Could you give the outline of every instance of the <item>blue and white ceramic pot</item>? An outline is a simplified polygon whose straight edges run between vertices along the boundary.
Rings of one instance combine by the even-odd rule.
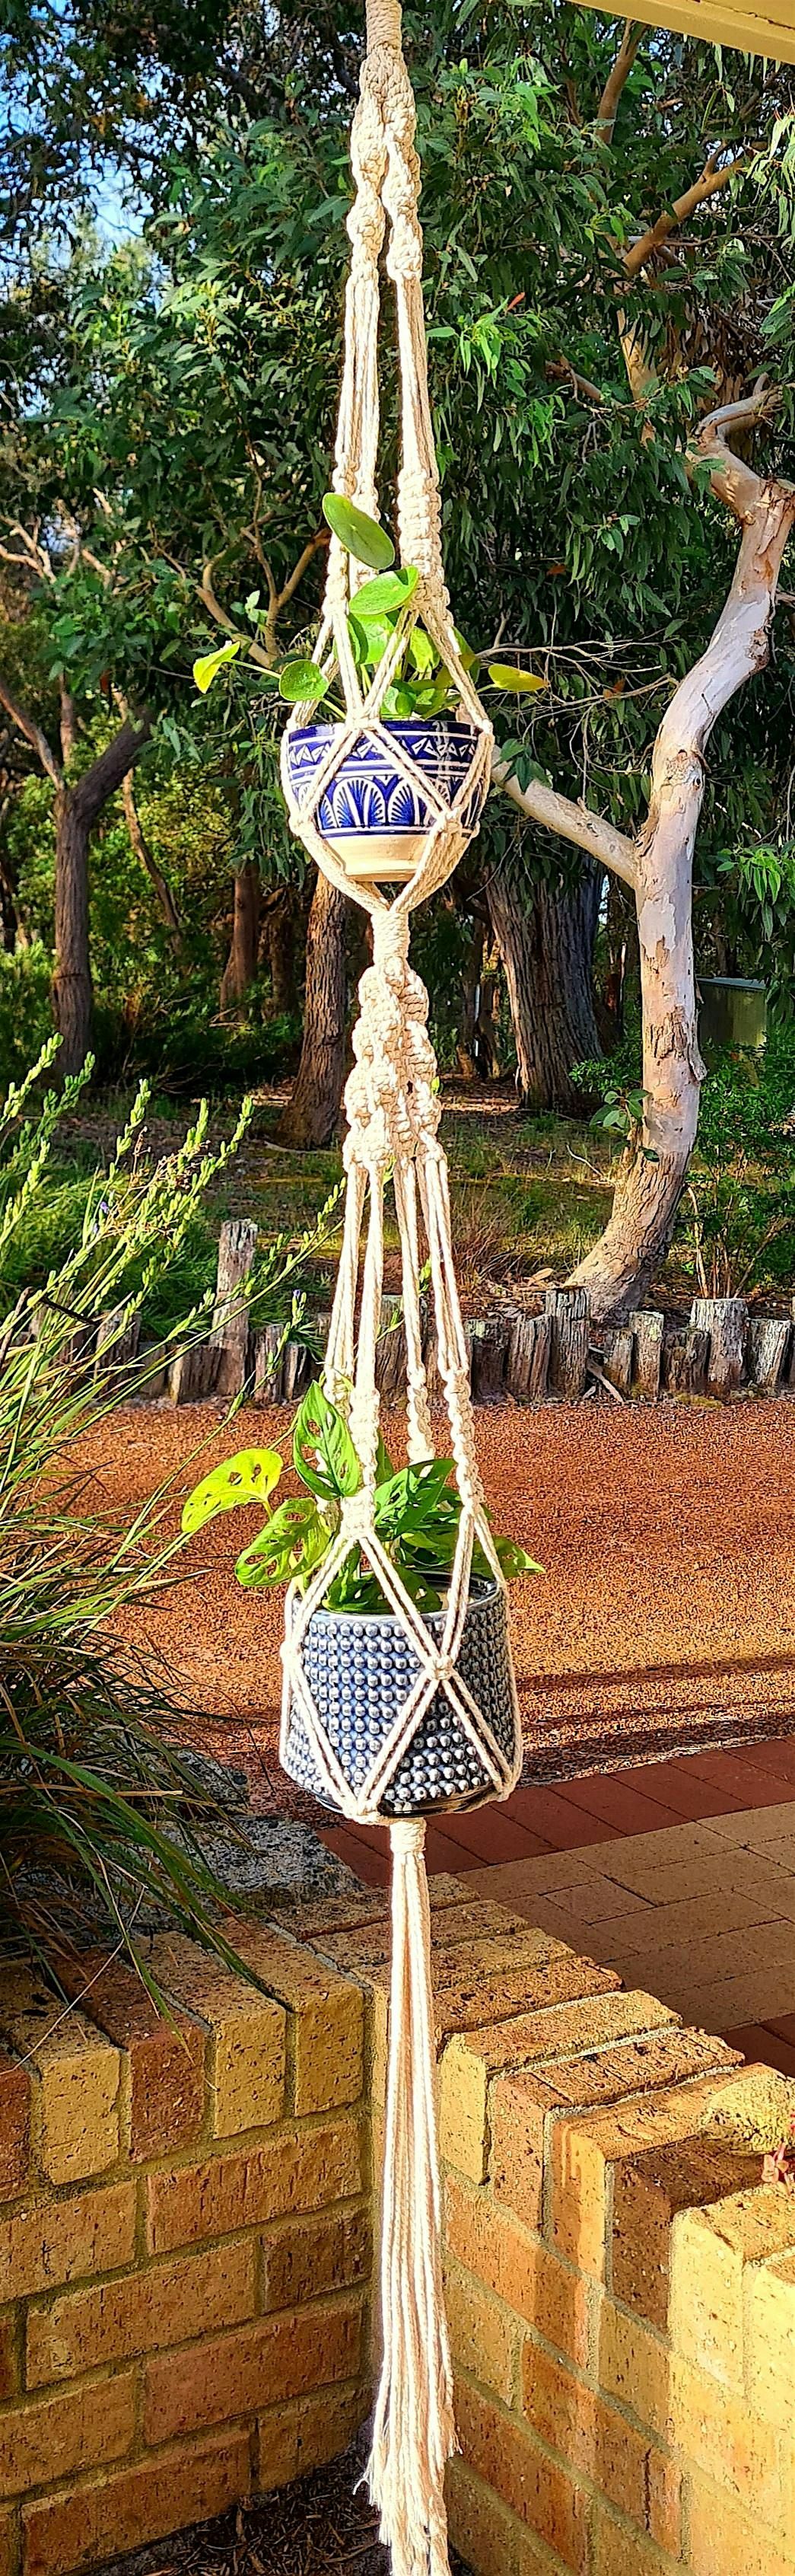
[[[312,1615],[301,1649],[303,1669],[324,1728],[351,1789],[359,1792],[380,1748],[390,1734],[418,1676],[419,1660],[398,1620],[391,1613],[372,1617],[319,1610]],[[473,1806],[494,1797],[493,1782],[443,1690],[437,1691],[379,1804],[387,1821]],[[510,1765],[516,1751],[516,1722],[510,1668],[505,1594],[494,1582],[473,1582],[456,1666]],[[329,1805],[300,1707],[292,1696],[283,1766],[299,1786]],[[441,1639],[445,1613],[429,1614],[426,1626]]]
[[[382,744],[363,735],[347,756],[321,798],[316,821],[353,879],[404,882],[412,876],[422,850],[423,840],[434,819],[434,810],[417,785],[407,780]],[[448,803],[452,801],[464,783],[478,745],[478,730],[467,721],[442,714],[431,721],[418,718],[382,721],[382,732],[393,738]],[[334,738],[334,726],[313,724],[292,730],[286,737],[286,758],[291,787],[298,804],[306,806],[314,779]],[[469,833],[476,831],[485,799],[487,779],[481,776],[467,800],[461,820]]]

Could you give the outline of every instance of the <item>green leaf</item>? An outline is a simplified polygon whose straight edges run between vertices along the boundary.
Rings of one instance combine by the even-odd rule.
[[[363,623],[359,621],[354,609],[348,612],[347,622],[357,666],[374,669],[391,642],[394,629],[393,622],[384,618]]]
[[[527,1573],[543,1573],[543,1567],[529,1556],[521,1546],[506,1538],[497,1538],[495,1542],[495,1550],[503,1575],[510,1580]]]
[[[322,509],[327,523],[347,553],[376,572],[387,571],[395,561],[395,549],[387,531],[377,522],[341,495],[328,493],[323,498]]]
[[[276,1450],[252,1448],[239,1453],[223,1462],[195,1487],[184,1505],[181,1524],[183,1534],[192,1535],[211,1518],[243,1505],[258,1501],[265,1507],[280,1478],[283,1462]]]
[[[296,1471],[311,1493],[338,1500],[357,1492],[361,1485],[361,1471],[348,1428],[341,1415],[326,1397],[320,1383],[315,1383],[308,1388],[299,1408],[293,1431],[293,1454]]]
[[[235,1570],[237,1579],[243,1588],[264,1588],[290,1579],[297,1573],[305,1580],[327,1551],[331,1538],[313,1497],[307,1495],[286,1500],[266,1523],[263,1529],[238,1558]]]
[[[533,694],[543,691],[547,686],[546,681],[531,672],[520,668],[500,663],[488,664],[488,675],[491,682],[500,690],[520,694]]]
[[[373,618],[380,619],[385,613],[402,610],[411,598],[417,586],[419,575],[414,565],[385,572],[363,584],[353,593],[352,608],[357,618],[366,624]]]
[[[329,680],[316,663],[307,658],[293,660],[284,665],[279,680],[280,696],[289,703],[299,703],[317,702],[325,696],[330,684]]]
[[[409,654],[412,668],[422,678],[426,678],[434,672],[438,659],[436,648],[422,626],[418,624],[413,628],[409,641]]]
[[[228,641],[211,653],[200,657],[193,663],[192,674],[195,684],[201,694],[206,694],[220,670],[237,656],[241,648],[241,638]]]

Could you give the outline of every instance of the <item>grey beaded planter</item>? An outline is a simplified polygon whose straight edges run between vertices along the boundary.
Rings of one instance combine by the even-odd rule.
[[[419,1660],[394,1615],[367,1617],[320,1610],[312,1615],[301,1650],[303,1669],[326,1732],[352,1791],[359,1791],[378,1751],[390,1733],[417,1677]],[[438,1690],[378,1805],[386,1818],[404,1818],[467,1807],[494,1798],[494,1785],[476,1749],[461,1726],[445,1693]],[[494,1582],[472,1587],[456,1666],[510,1764],[516,1745],[505,1595]],[[329,1805],[301,1712],[293,1696],[290,1707],[283,1767],[302,1789]],[[444,1612],[429,1615],[426,1624],[439,1642],[444,1630]]]

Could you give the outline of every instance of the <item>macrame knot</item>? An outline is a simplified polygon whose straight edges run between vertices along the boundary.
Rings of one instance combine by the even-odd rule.
[[[353,1545],[363,1545],[372,1531],[372,1512],[370,1499],[365,1489],[345,1498],[341,1506],[340,1527],[346,1539]]]
[[[426,1827],[424,1818],[393,1820],[390,1825],[390,1838],[393,1854],[397,1857],[421,1853],[424,1847]]]

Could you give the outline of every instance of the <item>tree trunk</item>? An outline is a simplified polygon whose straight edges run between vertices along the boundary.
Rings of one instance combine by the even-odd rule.
[[[618,1317],[640,1302],[669,1247],[697,1127],[702,1065],[698,1049],[692,935],[692,878],[694,845],[705,785],[704,751],[716,719],[746,679],[763,667],[768,657],[768,633],[781,559],[795,515],[795,489],[753,478],[758,497],[744,518],[742,542],[731,590],[706,651],[678,687],[660,727],[654,749],[649,816],[637,846],[636,896],[640,953],[645,1111],[642,1136],[619,1168],[612,1213],[603,1237],[571,1276],[588,1288],[596,1320]]]
[[[266,901],[262,943],[270,975],[271,993],[267,1013],[269,1018],[295,1015],[298,1008],[296,977],[296,923],[297,901],[292,889],[286,888],[273,893]]]
[[[230,949],[220,988],[220,1011],[223,1018],[243,1017],[248,993],[256,975],[258,954],[260,909],[260,879],[255,863],[249,860],[235,873],[233,923]]]
[[[78,790],[63,786],[56,794],[55,930],[55,963],[51,989],[53,1013],[62,1040],[57,1069],[62,1079],[80,1072],[90,1048],[93,988],[90,968],[88,874],[89,824]]]
[[[135,797],[132,772],[128,771],[122,783],[122,797],[128,833],[132,850],[149,877],[168,933],[169,941],[177,966],[183,971],[186,964],[184,927],[168,882],[152,853],[142,827]]]
[[[338,1128],[344,1074],[346,1001],[345,942],[346,900],[319,872],[310,911],[307,934],[303,1041],[300,1062],[292,1097],[283,1114],[278,1130],[280,1141],[302,1149],[329,1145]]]
[[[571,1067],[578,1062],[598,1058],[602,1051],[594,1014],[592,968],[602,874],[584,859],[580,882],[554,888],[544,881],[532,881],[508,859],[493,875],[488,888],[489,906],[505,970],[517,1052],[517,1086],[524,1103],[536,1110],[581,1111],[583,1094],[571,1080]]]

